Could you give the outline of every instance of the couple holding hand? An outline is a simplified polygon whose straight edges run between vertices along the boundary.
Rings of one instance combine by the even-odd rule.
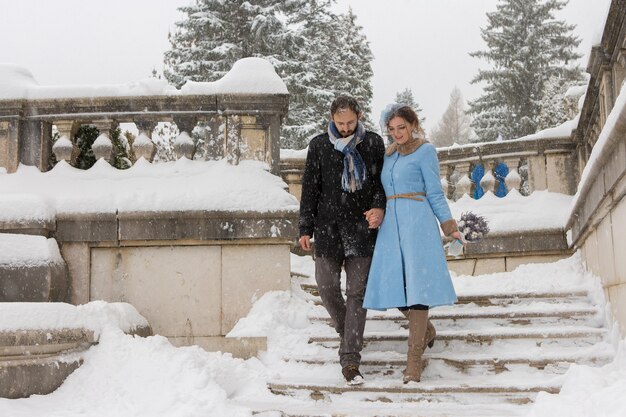
[[[315,241],[315,277],[323,304],[329,314],[340,337],[339,357],[343,375],[349,385],[364,383],[359,369],[367,309],[382,310],[397,308],[407,317],[409,324],[407,363],[403,380],[419,382],[422,370],[422,353],[435,339],[435,329],[428,319],[428,308],[456,303],[456,296],[447,267],[437,220],[444,234],[462,240],[449,208],[440,183],[439,166],[435,147],[424,139],[417,114],[410,106],[391,105],[382,113],[381,124],[394,141],[386,150],[382,138],[374,132],[366,131],[360,120],[362,113],[359,105],[353,97],[339,96],[332,103],[328,132],[315,137],[310,141],[303,179],[300,212],[300,245],[306,252],[312,249],[311,238]],[[346,300],[341,293],[340,279],[342,265],[346,272]]]

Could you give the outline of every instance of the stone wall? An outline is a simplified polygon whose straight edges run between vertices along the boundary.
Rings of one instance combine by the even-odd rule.
[[[626,76],[626,0],[612,0],[600,45],[593,47],[587,69],[590,75],[590,81],[581,113],[581,117],[575,135],[580,164],[578,170],[582,177],[568,226],[571,230],[572,249],[580,249],[587,269],[600,278],[614,315],[619,324],[622,335],[626,332],[626,245],[623,237],[626,230],[626,134],[626,107],[621,86]]]
[[[92,216],[91,219],[66,217],[57,225],[61,252],[69,268],[70,284],[70,303],[80,304],[95,300],[130,302],[147,319],[155,333],[168,337],[176,345],[196,344],[211,350],[229,351],[238,356],[248,357],[265,348],[265,338],[242,341],[229,340],[225,337],[239,319],[248,313],[254,301],[268,291],[290,289],[290,246],[296,234],[297,213],[291,212],[266,214],[258,213],[237,213],[192,212],[188,213],[121,213],[111,216]],[[280,236],[276,236],[276,230],[280,230]]]

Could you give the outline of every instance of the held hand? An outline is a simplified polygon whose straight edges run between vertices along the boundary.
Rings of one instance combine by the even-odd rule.
[[[308,235],[304,235],[300,237],[299,242],[300,245],[303,250],[307,251],[311,251],[312,247],[311,242],[311,237]]]
[[[464,248],[466,246],[466,242],[463,238],[460,232],[458,231],[454,231],[450,236],[453,238],[458,240],[462,242]]]
[[[381,225],[384,218],[384,210],[379,208],[373,208],[363,213],[369,225],[368,227],[371,229],[376,229]]]

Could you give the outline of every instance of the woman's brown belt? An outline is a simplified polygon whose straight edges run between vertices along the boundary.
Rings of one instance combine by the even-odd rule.
[[[426,196],[426,193],[420,192],[412,192],[410,193],[404,193],[392,195],[387,197],[387,200],[395,199],[400,198],[405,198],[414,200],[419,201],[423,201],[423,198],[416,197],[419,196]]]

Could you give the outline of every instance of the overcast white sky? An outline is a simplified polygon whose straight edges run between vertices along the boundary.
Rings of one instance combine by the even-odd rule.
[[[193,0],[0,0],[2,19],[0,26],[0,62],[18,64],[28,68],[41,85],[124,83],[141,79],[150,75],[153,68],[161,69],[163,52],[169,48],[167,33],[181,16],[177,9]],[[480,87],[469,83],[479,68],[486,68],[486,64],[469,56],[468,52],[485,48],[479,30],[486,25],[486,12],[494,11],[499,0],[339,0],[336,9],[342,11],[352,7],[370,42],[375,57],[373,119],[377,121],[380,110],[395,97],[396,92],[407,87],[411,88],[426,117],[426,127],[430,130],[440,118],[447,105],[450,91],[457,84],[467,100],[480,96]],[[583,40],[579,51],[586,55],[602,25],[610,0],[570,0],[569,5],[557,16],[578,26],[574,33]]]

